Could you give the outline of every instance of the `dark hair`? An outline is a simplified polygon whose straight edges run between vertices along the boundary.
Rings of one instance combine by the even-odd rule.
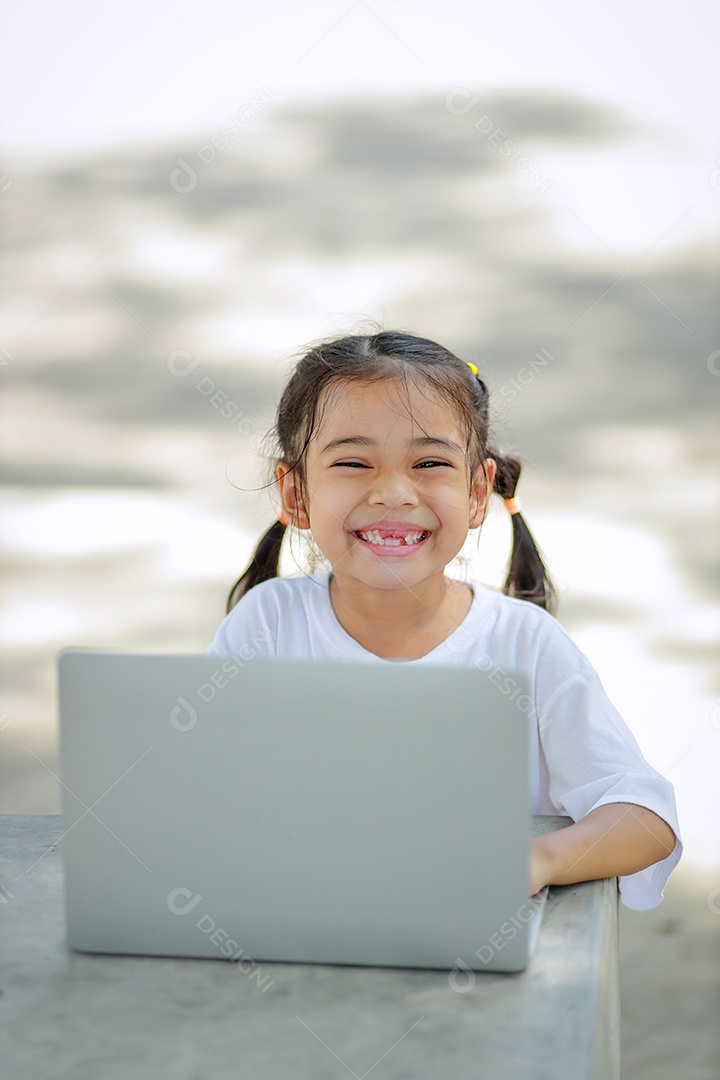
[[[489,444],[489,395],[485,383],[459,358],[436,342],[401,332],[382,332],[371,335],[353,335],[312,346],[298,363],[282,395],[273,432],[279,461],[285,461],[294,472],[300,501],[306,498],[305,456],[311,440],[320,423],[327,400],[326,389],[343,381],[378,381],[397,378],[420,383],[448,402],[460,417],[466,435],[468,460],[472,474],[490,457],[498,464],[493,490],[503,499],[514,498],[521,470],[520,461]],[[552,610],[556,594],[532,535],[520,512],[512,513],[513,546],[503,592]],[[286,525],[276,520],[260,539],[249,566],[230,591],[227,607],[228,613],[248,590],[261,582],[277,576],[280,548]]]

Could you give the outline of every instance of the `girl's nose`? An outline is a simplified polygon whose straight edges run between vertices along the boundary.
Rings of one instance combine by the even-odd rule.
[[[416,493],[416,484],[414,478],[403,474],[401,471],[395,472],[381,472],[375,478],[367,501],[372,505],[397,506],[414,506],[418,504],[418,499]]]

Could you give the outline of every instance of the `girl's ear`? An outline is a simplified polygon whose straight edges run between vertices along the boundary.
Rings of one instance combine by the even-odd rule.
[[[276,473],[281,499],[283,515],[287,524],[293,525],[302,530],[306,530],[310,528],[309,518],[301,502],[296,476],[294,472],[286,462],[280,462],[276,469]]]
[[[488,457],[478,468],[473,479],[470,491],[470,515],[469,528],[476,528],[482,525],[485,518],[490,497],[493,491],[494,483],[497,467],[494,459]]]

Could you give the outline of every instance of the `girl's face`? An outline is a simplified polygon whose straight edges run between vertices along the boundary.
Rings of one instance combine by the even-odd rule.
[[[306,505],[300,505],[292,473],[283,476],[283,464],[278,470],[284,512],[288,520],[302,529],[311,529],[315,543],[332,566],[335,578],[384,589],[411,587],[439,575],[462,548],[469,529],[481,525],[494,476],[494,461],[485,462],[486,478],[481,467],[471,478],[465,452],[465,436],[455,410],[426,387],[387,380],[368,384],[348,382],[329,388],[321,421],[309,445],[306,462]]]

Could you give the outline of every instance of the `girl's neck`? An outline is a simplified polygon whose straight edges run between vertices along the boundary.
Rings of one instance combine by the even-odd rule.
[[[355,587],[332,573],[330,579],[330,599],[335,615],[343,629],[367,651],[386,659],[420,659],[439,645],[462,623],[471,606],[473,594],[470,586],[441,575],[412,588],[388,589],[372,589],[360,584]]]

